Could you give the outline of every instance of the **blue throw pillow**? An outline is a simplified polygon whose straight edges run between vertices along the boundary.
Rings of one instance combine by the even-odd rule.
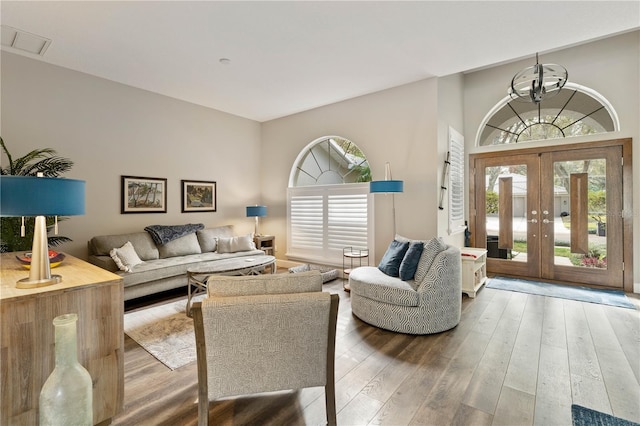
[[[393,277],[399,277],[399,271],[400,265],[409,247],[409,242],[401,242],[393,240],[382,258],[378,267],[383,273]]]
[[[412,242],[409,246],[407,251],[400,265],[399,270],[399,276],[402,281],[406,281],[414,279],[414,278],[420,258],[424,248],[424,242]]]

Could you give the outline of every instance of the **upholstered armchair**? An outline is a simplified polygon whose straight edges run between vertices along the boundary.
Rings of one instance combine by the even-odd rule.
[[[459,249],[435,238],[427,242],[419,263],[415,278],[407,281],[387,275],[375,266],[360,267],[353,270],[349,277],[352,313],[362,320],[370,324],[387,330],[410,334],[426,334],[437,333],[451,329],[459,323],[461,316],[462,283],[461,274],[461,258]]]
[[[319,270],[301,273],[234,277],[213,275],[207,281],[207,298],[193,304],[193,315],[196,340],[199,398],[199,425],[207,425],[209,418],[209,402],[220,398],[247,394],[321,386],[325,387],[326,412],[328,425],[336,425],[334,364],[335,360],[335,333],[339,299],[337,295],[322,292],[322,279]]]

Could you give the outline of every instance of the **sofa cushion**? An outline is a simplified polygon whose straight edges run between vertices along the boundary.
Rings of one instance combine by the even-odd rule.
[[[127,272],[131,272],[133,267],[142,263],[143,263],[137,254],[132,244],[128,241],[121,247],[112,249],[110,252],[110,255],[120,270]]]
[[[434,260],[438,254],[447,249],[447,246],[441,238],[433,238],[427,241],[425,245],[417,267],[414,279],[419,284],[423,281],[432,265]]]
[[[223,226],[203,229],[196,232],[197,237],[201,248],[202,253],[209,252],[215,252],[217,248],[217,238],[222,237],[233,237],[233,227],[229,225]]]
[[[349,281],[351,287],[351,291],[363,297],[389,304],[413,307],[419,305],[419,293],[413,289],[413,283],[410,281],[404,281],[387,275],[375,267],[369,266],[355,268],[350,274]]]
[[[307,271],[295,274],[274,274],[250,276],[233,277],[218,275],[212,275],[207,281],[207,295],[210,297],[225,297],[276,294],[300,293],[309,292],[322,292],[322,278],[319,271]]]
[[[248,234],[243,236],[238,236],[226,238],[227,237],[219,237],[217,240],[217,251],[220,253],[232,253],[251,250],[255,250],[256,247],[251,234]]]
[[[400,265],[399,270],[399,276],[401,280],[406,281],[414,279],[418,264],[419,261],[424,248],[424,242],[411,242],[407,251]]]
[[[117,274],[122,276],[125,288],[139,284],[150,283],[156,280],[179,276],[183,277],[185,287],[187,284],[187,279],[186,274],[189,267],[197,265],[202,262],[215,261],[234,258],[242,258],[246,256],[257,256],[264,255],[264,252],[257,250],[242,252],[230,254],[208,253],[172,257],[145,262],[137,266],[131,273],[117,272]]]
[[[383,256],[378,266],[379,269],[386,274],[392,277],[399,277],[399,271],[400,265],[409,246],[409,242],[400,242],[394,239],[390,244],[387,250]]]
[[[121,247],[128,241],[132,244],[137,254],[141,260],[146,261],[159,258],[159,252],[156,246],[148,232],[133,233],[114,235],[94,236],[90,241],[91,254],[98,256],[109,256],[112,249]]]
[[[158,246],[160,258],[165,258],[195,254],[201,253],[201,249],[197,237],[195,233],[192,233]]]

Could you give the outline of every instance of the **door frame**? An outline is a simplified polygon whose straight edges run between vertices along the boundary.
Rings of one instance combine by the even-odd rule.
[[[471,232],[470,242],[472,247],[486,247],[486,242],[476,241],[477,230],[476,215],[476,180],[475,160],[497,157],[523,155],[539,155],[545,153],[617,146],[621,147],[623,160],[622,169],[622,225],[623,239],[622,243],[624,267],[623,274],[623,284],[622,289],[626,292],[633,293],[633,193],[632,188],[633,184],[632,171],[632,138],[622,138],[592,142],[513,149],[473,154],[469,154],[469,228]],[[480,183],[484,189],[484,182]]]

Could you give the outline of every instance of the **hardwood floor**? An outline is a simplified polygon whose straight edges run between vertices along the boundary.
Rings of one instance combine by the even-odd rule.
[[[343,291],[342,279],[324,285],[326,290],[341,296],[336,345],[336,401],[339,425],[571,425],[570,405],[574,403],[640,423],[640,311],[484,288],[473,299],[463,296],[462,319],[457,328],[436,335],[414,336],[389,332],[367,325],[352,315],[349,295]],[[197,425],[197,375],[195,362],[172,372],[125,335],[125,408],[114,420],[114,425]],[[325,421],[323,388],[314,388],[215,401],[210,406],[210,418],[213,424],[240,425],[322,425]]]

